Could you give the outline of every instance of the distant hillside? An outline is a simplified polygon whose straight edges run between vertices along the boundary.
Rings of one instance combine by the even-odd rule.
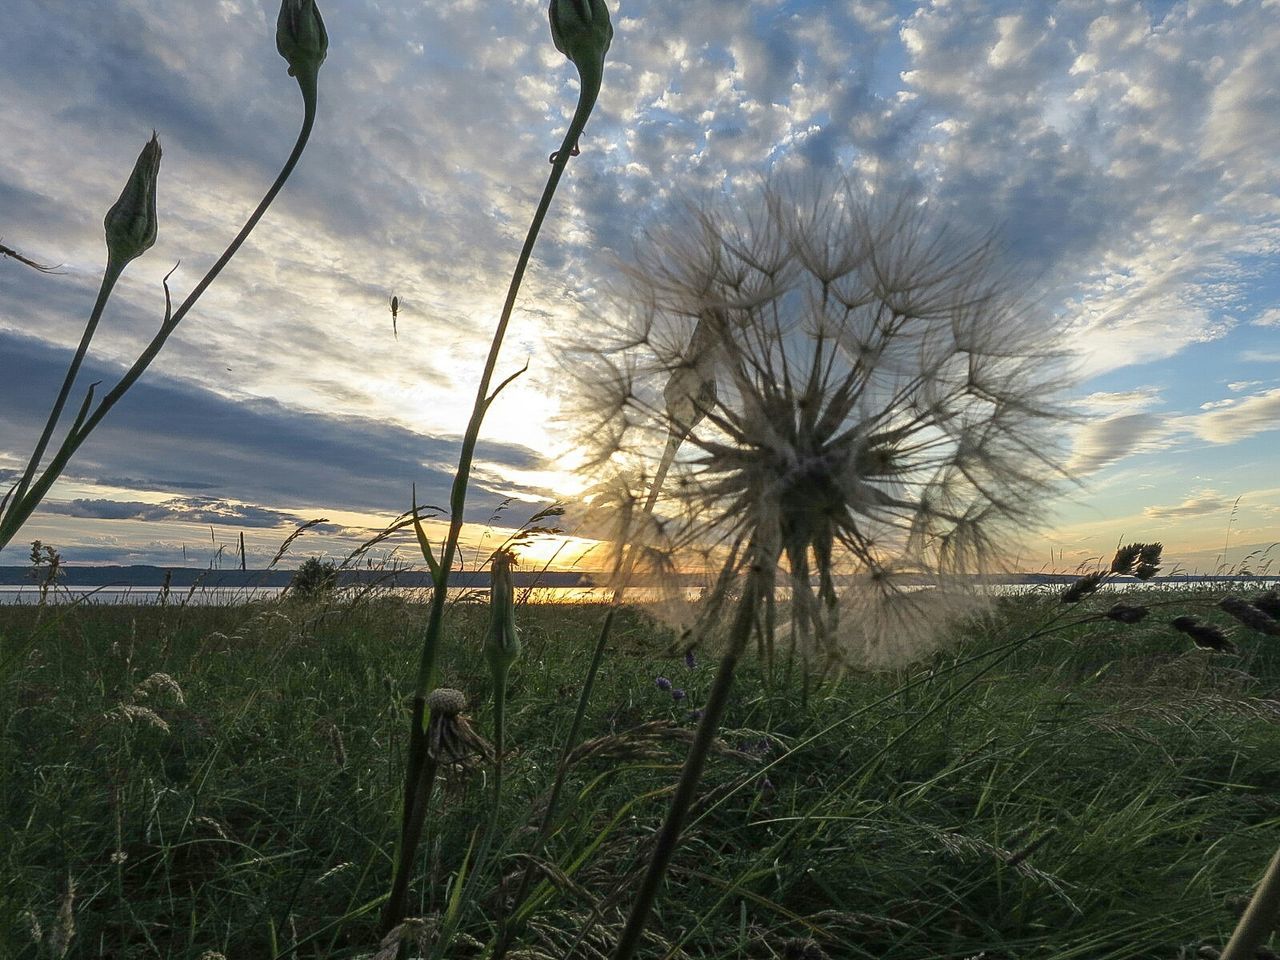
[[[217,569],[135,565],[131,566],[62,566],[59,584],[67,586],[113,586],[158,587],[164,584],[166,573],[171,574],[170,585],[174,588],[184,588],[196,585],[213,588],[258,587],[284,587],[290,584],[295,571],[290,569]],[[388,571],[365,569],[339,571],[339,586],[379,583],[387,586],[410,587],[427,587],[431,585],[430,574],[424,571]],[[590,575],[579,572],[552,572],[524,571],[515,573],[516,586],[574,587],[586,583]],[[17,585],[32,582],[30,566],[0,566],[0,584]],[[489,587],[489,573],[485,571],[456,573],[450,578],[453,586]]]
[[[171,575],[170,586],[176,589],[196,585],[209,588],[286,587],[291,581],[295,571],[291,569],[217,569],[134,565],[130,566],[64,566],[59,584],[67,586],[85,586],[158,587],[164,585],[166,573]],[[386,571],[365,569],[339,571],[339,586],[379,584],[391,587],[430,587],[431,579],[426,571]],[[573,587],[591,585],[594,572],[557,572],[517,571],[514,578],[517,586]],[[993,578],[997,583],[1033,585],[1066,585],[1077,579],[1076,575],[1032,573]],[[1246,576],[1222,576],[1191,574],[1179,574],[1152,579],[1153,584],[1216,582],[1248,582],[1257,578]],[[32,582],[30,566],[0,566],[0,585],[19,585]],[[451,586],[486,588],[490,585],[488,571],[456,572],[451,578]],[[697,578],[689,577],[690,585],[696,585]]]

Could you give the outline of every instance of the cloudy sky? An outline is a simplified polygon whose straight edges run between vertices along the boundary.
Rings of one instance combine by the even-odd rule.
[[[1073,486],[1026,544],[1022,567],[1067,569],[1126,540],[1164,540],[1168,556],[1200,571],[1239,561],[1280,535],[1280,0],[1225,2],[902,3],[852,0],[608,0],[616,30],[602,96],[536,252],[498,370],[530,369],[492,407],[470,499],[473,541],[507,497],[498,527],[578,489],[558,414],[566,388],[550,342],[590,326],[637,237],[686,197],[745,189],[771,170],[833,172],[905,184],[926,194],[937,215],[998,236],[1010,271],[1069,334],[1083,376],[1073,400],[1083,419],[1071,429]],[[250,565],[265,563],[298,522],[327,517],[295,550],[337,557],[407,507],[412,483],[422,503],[443,504],[481,363],[520,242],[576,97],[576,73],[550,43],[544,0],[320,0],[332,42],[320,79],[320,121],[299,169],[245,248],[187,318],[140,385],[116,408],[0,563],[22,563],[34,537],[56,544],[69,562],[207,563],[245,533]],[[159,242],[130,268],[107,310],[82,381],[112,381],[161,322],[166,271],[179,298],[203,275],[273,178],[296,136],[301,99],[274,47],[275,4],[266,0],[7,0],[0,45],[0,243],[61,269],[49,276],[0,258],[0,476],[24,462],[89,312],[104,260],[101,221],[153,127],[162,140]],[[387,301],[401,300],[396,338]]]

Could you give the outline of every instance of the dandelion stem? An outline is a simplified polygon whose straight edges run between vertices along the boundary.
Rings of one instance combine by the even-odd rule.
[[[727,649],[722,657],[666,818],[656,838],[652,854],[612,960],[631,960],[640,943],[660,885],[680,839],[680,835],[701,778],[708,752],[729,698],[738,661],[744,651],[755,621],[763,572],[752,548],[749,552],[753,562],[729,634]]]
[[[1239,921],[1222,955],[1220,960],[1252,960],[1257,951],[1276,928],[1280,915],[1280,849],[1273,856],[1245,912]]]

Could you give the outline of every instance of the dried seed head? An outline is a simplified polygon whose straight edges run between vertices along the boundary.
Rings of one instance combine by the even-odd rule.
[[[486,758],[492,756],[492,746],[476,731],[462,714],[467,705],[466,696],[457,690],[449,688],[438,688],[429,694],[426,701],[430,714],[427,732],[427,750],[429,755],[438,762],[463,768],[467,767],[478,757]]]
[[[407,918],[387,932],[380,942],[378,952],[373,956],[373,960],[395,960],[404,944],[415,945],[423,956],[429,951],[435,924],[422,918]]]
[[[135,723],[150,727],[166,734],[170,732],[169,724],[154,711],[147,707],[134,704],[121,704],[104,714],[104,719],[126,723],[131,725]]]
[[[26,927],[29,935],[34,944],[39,945],[43,939],[43,931],[39,920],[33,911],[29,909],[25,909],[19,914],[19,919]]]
[[[1149,611],[1147,607],[1140,605],[1133,605],[1120,602],[1113,605],[1106,613],[1106,617],[1118,622],[1128,624],[1135,624],[1148,617]]]
[[[1252,605],[1265,613],[1275,619],[1280,620],[1280,593],[1276,589],[1272,589],[1252,600]]]
[[[1132,573],[1137,562],[1140,554],[1145,545],[1138,543],[1126,545],[1118,549],[1113,559],[1110,569],[1112,573],[1127,575]]]
[[[1096,592],[1106,575],[1104,572],[1098,571],[1081,577],[1061,594],[1061,603],[1074,603]]]
[[[455,717],[464,712],[468,706],[465,694],[458,690],[451,688],[436,688],[427,695],[426,706],[433,716],[438,715],[442,717]]]
[[[118,199],[105,215],[104,224],[109,262],[121,269],[129,262],[147,251],[155,243],[158,228],[157,205],[157,178],[162,153],[158,137],[154,131],[152,137],[139,154],[130,177]]]
[[[783,960],[828,960],[828,956],[815,941],[807,938],[793,938],[785,941],[781,944]]]
[[[155,694],[164,694],[170,697],[179,705],[185,705],[185,698],[181,687],[171,675],[159,671],[150,675],[135,688],[134,695],[136,699],[144,699]]]
[[[1280,623],[1266,612],[1255,605],[1235,596],[1226,596],[1218,603],[1219,607],[1235,619],[1254,630],[1272,636],[1280,636]]]
[[[1138,564],[1134,572],[1135,577],[1144,581],[1149,580],[1157,575],[1161,563],[1162,549],[1162,543],[1157,542],[1146,544],[1142,544],[1138,559]]]
[[[1221,628],[1215,625],[1202,623],[1192,616],[1179,616],[1169,623],[1177,630],[1189,636],[1198,647],[1215,651],[1234,654],[1238,650]]]

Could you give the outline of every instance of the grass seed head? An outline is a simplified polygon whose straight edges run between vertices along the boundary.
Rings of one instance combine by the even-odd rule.
[[[1280,592],[1273,588],[1252,601],[1252,605],[1274,619],[1280,620]]]
[[[1062,603],[1073,603],[1078,602],[1087,596],[1095,593],[1105,578],[1106,572],[1098,571],[1081,577],[1068,587],[1062,594],[1060,599]]]
[[[1126,545],[1118,549],[1114,557],[1110,568],[1110,572],[1123,575],[1131,575],[1145,545],[1138,543]]]
[[[1280,623],[1265,611],[1257,606],[1235,596],[1226,596],[1217,604],[1222,610],[1235,619],[1254,630],[1272,636],[1280,636]]]
[[[1198,647],[1224,653],[1236,653],[1237,649],[1227,636],[1226,632],[1216,625],[1203,623],[1193,617],[1184,615],[1175,618],[1169,623],[1175,629],[1189,636]]]
[[[48,933],[50,954],[58,960],[62,960],[69,952],[71,943],[76,933],[75,913],[74,908],[76,889],[74,881],[68,876],[65,892],[52,928]]]
[[[1146,618],[1149,614],[1149,609],[1144,606],[1118,602],[1108,609],[1105,616],[1109,619],[1126,624],[1136,624]]]

